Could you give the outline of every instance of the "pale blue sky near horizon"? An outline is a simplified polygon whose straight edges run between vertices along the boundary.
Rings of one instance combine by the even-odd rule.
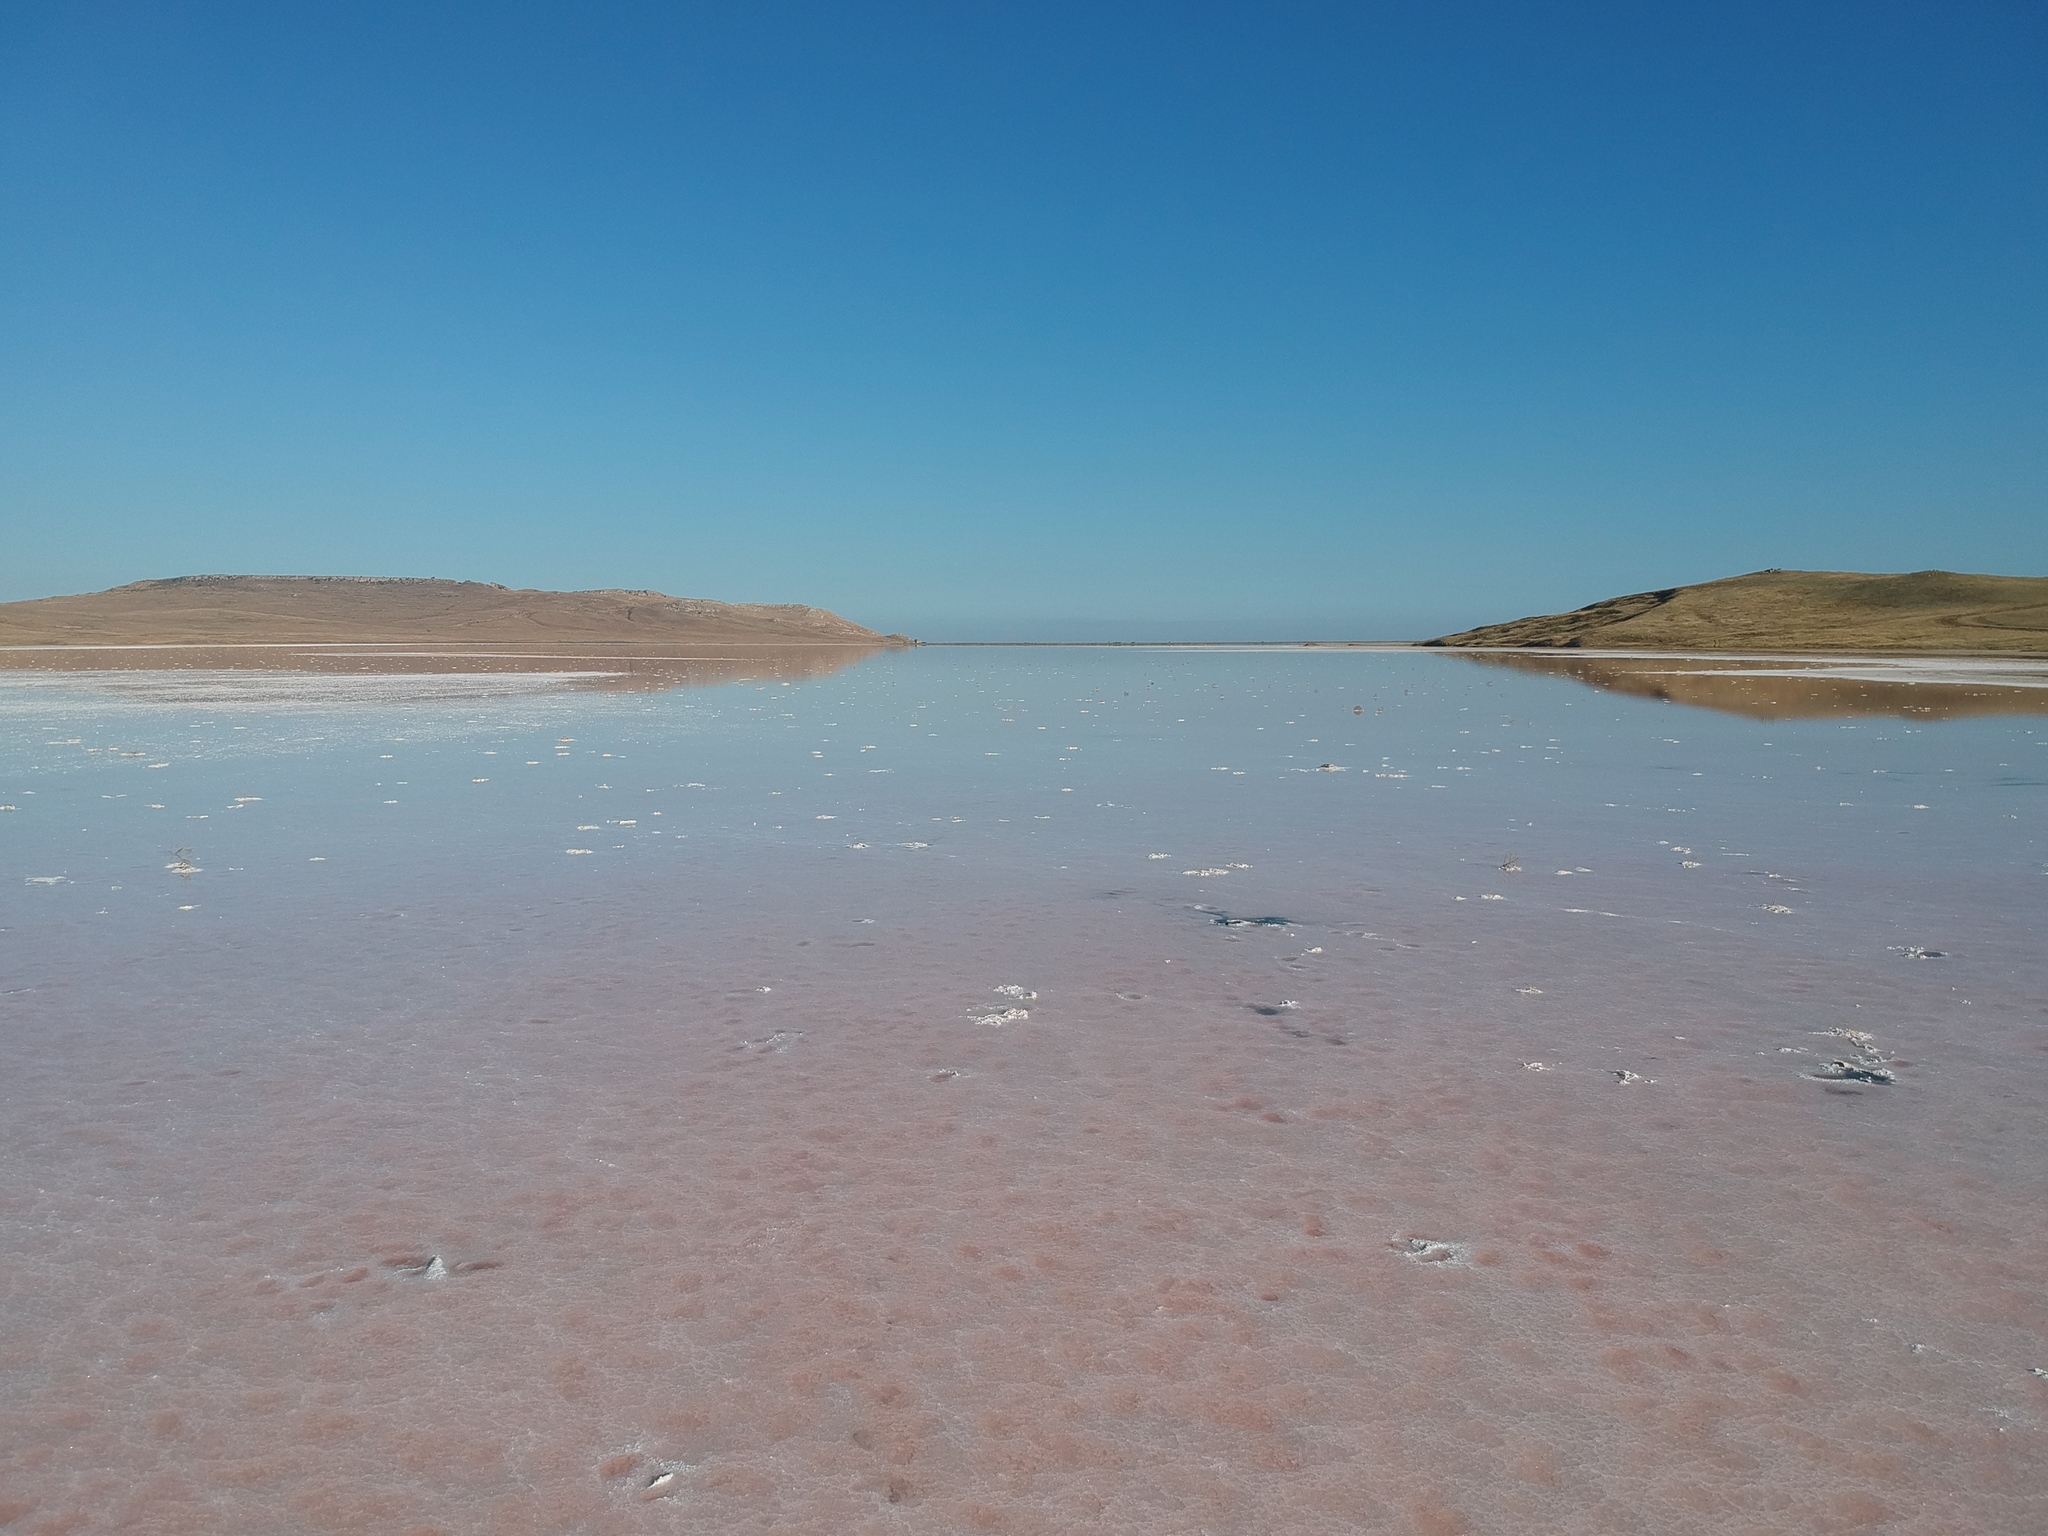
[[[803,601],[928,639],[1409,638],[1767,566],[2048,574],[2048,19],[2039,4],[950,4],[85,4],[0,9],[0,601],[195,572],[434,575],[554,588],[627,587],[744,601]]]

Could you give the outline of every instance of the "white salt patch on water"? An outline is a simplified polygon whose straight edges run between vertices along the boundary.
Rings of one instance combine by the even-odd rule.
[[[566,693],[616,674],[605,672],[358,674],[218,669],[23,673],[0,670],[0,696],[8,696],[8,712],[38,705],[37,694],[55,692],[94,696],[132,708],[183,711],[194,707],[262,709],[266,711],[317,712],[380,710],[396,705],[512,699]]]
[[[2048,688],[2048,663],[2023,659],[1916,658],[1847,658],[1843,659],[1802,659],[1793,665],[1738,664],[1716,668],[1694,667],[1664,670],[1644,669],[1640,675],[1748,678],[1796,678],[1832,682],[1854,682],[1990,686],[2010,688]],[[1582,652],[1577,654],[1644,658],[1651,653]]]
[[[1415,1236],[1407,1236],[1392,1240],[1389,1245],[1403,1257],[1417,1263],[1462,1267],[1472,1264],[1473,1253],[1472,1244]]]

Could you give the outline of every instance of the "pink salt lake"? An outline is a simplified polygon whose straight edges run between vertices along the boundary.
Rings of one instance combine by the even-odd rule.
[[[554,677],[0,674],[0,1188],[0,1526],[22,1532],[1524,1533],[2033,1532],[2048,1529],[2048,844],[2048,719],[2037,713],[1744,718],[1414,652],[918,651],[829,674],[620,695]]]

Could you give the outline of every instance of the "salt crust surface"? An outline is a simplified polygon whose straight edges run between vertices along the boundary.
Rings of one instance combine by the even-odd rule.
[[[13,879],[0,884],[5,1416],[0,1516],[25,1531],[2019,1532],[2048,1526],[2044,1033],[2042,739],[2025,721],[1753,723],[1594,694],[1557,680],[1473,678],[1454,658],[907,654],[818,681],[615,700],[557,694],[147,705],[74,688],[0,706],[0,799]],[[1342,751],[1365,772],[1300,774]]]

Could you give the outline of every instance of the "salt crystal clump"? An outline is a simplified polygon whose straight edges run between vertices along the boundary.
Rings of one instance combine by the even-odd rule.
[[[1388,1246],[1413,1262],[1457,1265],[1468,1265],[1471,1261],[1471,1245],[1465,1243],[1411,1236],[1392,1240]]]

